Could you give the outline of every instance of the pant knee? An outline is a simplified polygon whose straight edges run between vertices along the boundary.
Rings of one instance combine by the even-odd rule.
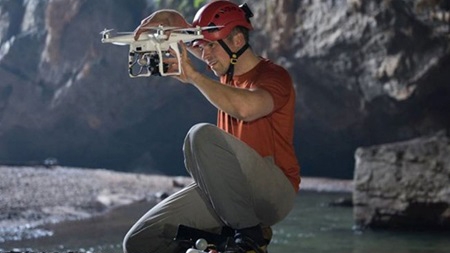
[[[201,123],[194,125],[188,132],[185,139],[184,145],[189,147],[192,148],[198,147],[200,145],[198,144],[203,145],[203,143],[207,143],[218,129],[217,127],[211,124],[207,123]]]
[[[129,236],[127,235],[124,239],[122,244],[123,250],[124,253],[134,253],[149,252],[149,247],[147,247],[145,238],[141,238],[137,236],[132,236],[134,235]]]
[[[129,230],[128,232],[125,236],[122,243],[123,252],[126,253],[139,253],[144,252],[142,251],[148,252],[148,250],[145,244],[147,240],[143,236],[142,231],[141,233],[137,233],[135,232],[139,229]]]
[[[131,253],[136,252],[133,249],[132,244],[132,240],[127,236],[126,236],[123,241],[122,245],[123,251],[125,253]]]
[[[198,138],[206,135],[206,136],[213,131],[217,131],[218,128],[216,126],[209,123],[200,123],[191,127],[191,128],[188,132],[187,136],[191,138],[189,139],[196,139]]]
[[[175,250],[178,246],[179,243],[174,241],[177,231],[178,225],[174,225],[163,223],[155,223],[150,226],[146,226],[144,230],[140,230],[138,226],[133,233],[129,232],[125,237],[122,244],[123,250],[124,253],[148,253],[171,252],[179,252]]]

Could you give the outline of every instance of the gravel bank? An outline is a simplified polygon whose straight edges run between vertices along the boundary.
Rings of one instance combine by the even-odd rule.
[[[48,223],[55,223],[68,220],[74,220],[87,218],[104,213],[112,208],[133,203],[142,200],[155,200],[163,193],[169,194],[190,183],[192,179],[185,177],[174,177],[117,172],[101,169],[93,169],[58,167],[47,168],[43,167],[0,167],[0,242],[7,240],[17,240],[51,235],[51,231],[42,230],[37,226]],[[351,192],[351,180],[340,180],[316,178],[303,178],[301,190]]]
[[[180,186],[189,182],[190,178],[177,178],[154,175],[148,175],[117,172],[100,169],[88,169],[55,167],[51,168],[39,167],[0,167],[0,242],[6,240],[14,240],[37,237],[48,235],[49,231],[40,230],[35,227],[45,223],[54,223],[69,220],[83,219],[104,213],[112,208],[147,199],[155,198],[161,192],[170,193],[175,190],[174,182]]]

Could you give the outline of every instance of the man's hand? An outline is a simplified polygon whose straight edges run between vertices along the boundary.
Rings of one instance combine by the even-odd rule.
[[[182,41],[181,40],[178,44],[178,45],[181,49],[180,54],[180,66],[178,66],[178,63],[175,52],[172,52],[173,58],[169,58],[167,62],[165,62],[169,64],[169,72],[174,72],[178,71],[178,68],[181,68],[181,74],[178,76],[174,76],[175,78],[184,83],[192,83],[195,76],[199,74],[194,68],[190,58],[189,58],[186,44]]]
[[[160,10],[153,13],[146,18],[142,20],[140,25],[135,29],[134,34],[134,39],[137,40],[141,33],[147,32],[160,25],[165,26],[175,27],[188,28],[192,27],[185,19],[180,13],[174,10],[167,9],[165,10]],[[171,33],[168,31],[168,35]]]

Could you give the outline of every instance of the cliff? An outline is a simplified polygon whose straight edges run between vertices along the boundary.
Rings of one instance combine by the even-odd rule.
[[[99,32],[106,28],[113,28],[119,31],[132,31],[142,19],[157,8],[151,1],[137,0],[131,5],[128,1],[44,0],[4,0],[0,5],[0,163],[11,164],[40,161],[54,156],[62,166],[99,167],[117,170],[154,172],[175,175],[184,173],[181,145],[185,134],[191,125],[201,121],[215,122],[215,110],[194,88],[180,84],[169,78],[153,77],[144,79],[130,79],[127,73],[127,48],[101,44]],[[272,0],[260,1],[248,0],[249,4],[255,14],[253,21],[255,28],[251,43],[255,50],[288,68],[294,80],[297,91],[297,114],[295,143],[303,175],[352,178],[354,166],[354,152],[359,147],[411,139],[449,128],[450,90],[450,64],[448,7],[438,1],[387,0],[383,1],[318,1]],[[172,8],[181,8],[179,2]],[[186,16],[193,17],[190,11]]]

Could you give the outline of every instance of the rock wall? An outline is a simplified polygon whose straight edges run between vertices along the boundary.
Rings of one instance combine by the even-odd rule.
[[[145,1],[134,1],[132,6],[128,1],[36,1],[0,1],[0,9],[3,17],[1,27],[9,27],[1,36],[2,46],[0,57],[0,93],[2,98],[0,102],[0,161],[4,164],[15,164],[32,161],[36,163],[52,156],[62,164],[85,167],[101,167],[111,169],[173,174],[184,173],[181,146],[184,135],[192,124],[200,121],[214,119],[214,111],[206,106],[206,102],[190,87],[181,85],[169,78],[129,79],[127,69],[128,48],[101,44],[99,32],[106,27],[124,31],[133,30],[143,17],[152,11]]]
[[[298,131],[297,140],[305,171],[314,171],[320,174],[346,175],[353,170],[354,161],[345,159],[359,146],[366,146],[409,139],[432,133],[449,127],[450,117],[445,113],[449,108],[449,77],[445,69],[449,69],[449,24],[432,19],[432,12],[449,13],[438,6],[417,7],[418,1],[393,1],[266,1],[266,9],[258,9],[259,13],[265,11],[268,15],[259,15],[264,21],[260,27],[266,31],[268,36],[257,40],[268,42],[264,47],[266,54],[289,66],[298,86]],[[290,3],[288,8],[284,7],[283,3]],[[292,27],[286,24],[297,24]],[[283,26],[281,19],[286,21]]]
[[[408,141],[364,148],[359,148],[356,153],[356,162],[353,198],[355,223],[360,227],[389,228],[411,228],[418,229],[422,228],[445,229],[450,229],[450,139],[442,132],[430,137],[424,137]]]
[[[169,78],[130,79],[127,74],[127,48],[101,44],[99,32],[106,28],[113,28],[119,31],[131,31],[139,24],[140,20],[159,7],[151,1],[137,0],[131,4],[127,1],[15,0],[3,0],[0,6],[0,163],[11,164],[42,160],[54,156],[62,165],[173,174],[184,174],[181,146],[185,134],[192,125],[198,122],[215,122],[215,111],[194,88],[180,84]],[[410,139],[449,128],[450,92],[448,68],[450,64],[448,23],[434,17],[447,13],[442,5],[425,4],[410,0],[366,1],[248,0],[255,15],[253,22],[255,29],[251,43],[255,50],[288,68],[295,82],[298,94],[295,144],[304,175],[352,178],[354,168],[354,152],[357,147]],[[166,2],[192,18],[194,8],[183,7],[184,2],[193,5],[192,1]]]

